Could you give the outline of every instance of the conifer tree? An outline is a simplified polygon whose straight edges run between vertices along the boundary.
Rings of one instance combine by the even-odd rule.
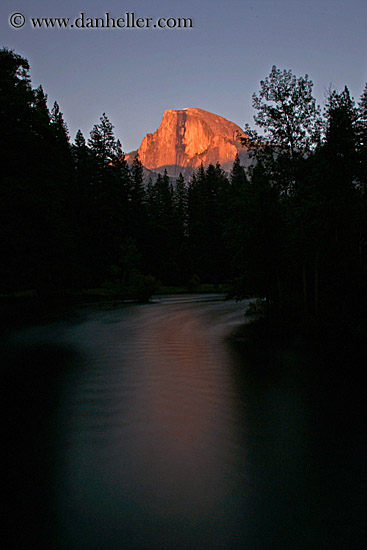
[[[2,195],[1,199],[2,219],[7,234],[6,243],[8,259],[5,278],[10,286],[34,288],[41,292],[69,284],[72,273],[69,267],[73,253],[65,206],[66,200],[67,177],[60,169],[64,160],[61,156],[54,137],[50,114],[47,105],[47,97],[40,85],[35,91],[31,88],[28,62],[10,50],[4,49],[0,51],[0,83],[1,93],[0,106],[3,117],[3,134],[5,147],[0,151],[4,156],[2,164],[3,169]]]
[[[237,153],[234,161],[232,167],[230,174],[230,182],[232,187],[242,187],[247,181],[245,170],[241,165],[238,153]]]
[[[125,235],[128,221],[128,192],[130,188],[130,177],[126,161],[119,141],[115,138],[112,124],[104,112],[98,125],[93,126],[88,142],[91,159],[91,174],[92,178],[91,185],[93,196],[93,221],[94,262],[93,269],[99,279],[107,277],[108,266],[115,265],[119,260],[122,240]]]
[[[100,119],[100,123],[94,126],[91,132],[88,142],[89,147],[98,159],[104,166],[114,162],[118,156],[122,154],[121,147],[118,141],[116,141],[113,130],[114,127],[107,117],[105,113],[103,113]]]
[[[183,238],[186,233],[187,229],[187,200],[188,202],[187,190],[184,178],[181,172],[176,180],[176,184],[174,190],[174,205],[175,217],[178,227],[178,231],[182,238]]]

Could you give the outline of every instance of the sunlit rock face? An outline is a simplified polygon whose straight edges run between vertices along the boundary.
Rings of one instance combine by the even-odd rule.
[[[224,170],[230,170],[237,153],[239,153],[242,164],[247,164],[247,154],[239,140],[239,136],[245,135],[238,125],[222,117],[198,108],[188,108],[180,110],[165,110],[159,127],[154,134],[147,134],[144,138],[138,151],[140,159],[144,167],[155,172],[163,172],[166,168],[169,175],[176,176],[181,172],[187,175],[191,173],[203,163],[204,167],[219,162]],[[132,162],[134,154],[130,153],[127,157],[128,162]]]

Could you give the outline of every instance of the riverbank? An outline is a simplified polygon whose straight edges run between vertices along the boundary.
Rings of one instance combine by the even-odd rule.
[[[315,323],[304,326],[283,327],[263,319],[246,323],[235,329],[230,336],[231,344],[244,356],[257,359],[253,362],[261,372],[261,376],[271,384],[282,375],[284,364],[290,361],[292,369],[305,368],[296,361],[292,364],[292,357],[307,357],[307,366],[305,375],[308,379],[309,386],[313,388],[313,398],[318,404],[319,413],[325,420],[324,432],[334,439],[334,434],[343,427],[344,434],[347,434],[349,444],[353,446],[358,441],[360,446],[362,436],[365,432],[365,374],[367,362],[367,326],[358,325]],[[359,447],[356,451],[356,461],[367,452]]]
[[[19,291],[12,294],[0,294],[0,327],[4,329],[22,326],[32,323],[44,323],[69,317],[77,308],[91,305],[109,307],[140,301],[131,299],[125,299],[119,295],[103,287],[90,289],[74,290],[68,290],[46,293],[40,295],[34,290]],[[197,284],[194,288],[183,286],[179,287],[160,285],[153,296],[169,295],[202,294],[228,293],[229,284]]]
[[[293,349],[312,350],[324,356],[333,357],[338,361],[352,361],[359,362],[367,357],[367,325],[360,323],[353,324],[349,323],[323,322],[315,320],[300,324],[280,322],[275,319],[249,319],[232,333],[231,338],[249,347],[268,349],[282,348],[287,347]]]

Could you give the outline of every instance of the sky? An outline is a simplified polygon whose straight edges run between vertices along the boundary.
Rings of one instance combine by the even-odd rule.
[[[73,140],[78,128],[87,136],[104,111],[115,127],[115,136],[121,140],[125,153],[137,149],[146,133],[157,130],[165,109],[201,108],[225,117],[243,127],[246,122],[253,126],[252,94],[260,89],[260,80],[268,76],[274,64],[281,69],[290,69],[297,77],[308,74],[314,84],[314,94],[321,106],[330,87],[341,91],[346,84],[355,99],[359,100],[367,80],[367,0],[208,0],[127,0],[123,2],[116,0],[2,0],[0,8],[0,46],[13,49],[29,61],[33,88],[41,84],[48,95],[49,109],[57,100]],[[134,13],[136,18],[153,18],[149,28],[77,28],[76,22],[73,28],[32,28],[31,18],[69,17],[72,25],[83,11],[85,24],[89,18],[105,17],[107,11],[113,19],[126,18],[125,13]],[[193,28],[151,28],[159,18],[179,18],[192,18]],[[10,18],[13,14],[24,14],[24,26],[17,28],[11,27]],[[17,16],[14,20],[18,25],[22,20]]]

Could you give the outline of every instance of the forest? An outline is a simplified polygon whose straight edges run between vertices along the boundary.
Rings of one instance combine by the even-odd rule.
[[[29,292],[44,300],[50,295],[79,293],[99,288],[108,296],[146,301],[161,285],[182,287],[192,291],[209,282],[216,288],[226,282],[234,298],[256,297],[251,314],[277,321],[279,326],[344,326],[356,333],[367,334],[367,84],[358,102],[351,97],[347,87],[342,91],[330,90],[323,110],[316,105],[309,76],[297,77],[289,70],[281,70],[274,66],[269,76],[260,82],[260,91],[253,94],[254,119],[259,132],[247,126],[243,145],[247,147],[252,158],[250,169],[242,167],[237,156],[229,175],[217,164],[199,168],[187,182],[181,175],[173,182],[165,172],[145,183],[142,164],[137,156],[129,167],[109,119],[104,112],[86,140],[80,130],[72,143],[60,108],[56,101],[50,111],[43,87],[32,88],[29,63],[13,51],[4,48],[0,51],[1,175],[0,203],[2,255],[0,271],[0,294],[4,300]]]

